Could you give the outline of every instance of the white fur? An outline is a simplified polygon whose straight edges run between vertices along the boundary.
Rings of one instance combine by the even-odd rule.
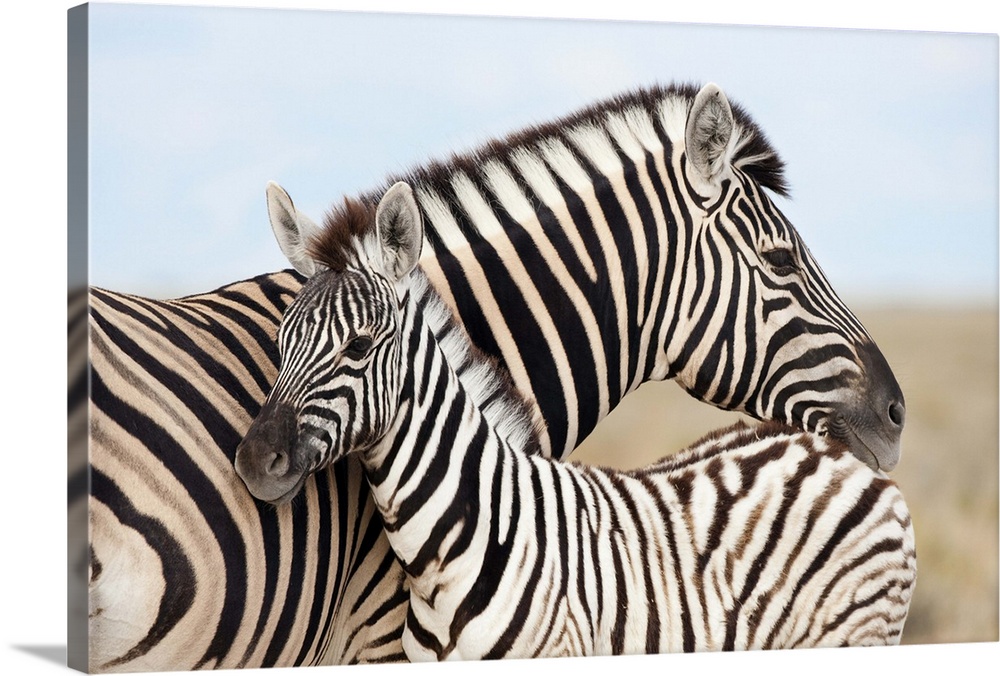
[[[426,304],[423,310],[424,321],[439,338],[439,344],[449,363],[456,372],[472,400],[478,404],[487,400],[498,390],[509,390],[509,384],[501,377],[495,365],[487,361],[473,346],[463,327],[455,321],[450,308],[443,302],[430,285],[426,277],[419,270],[410,275],[410,292],[415,299],[424,299]],[[533,431],[533,425],[521,408],[514,392],[510,390],[510,397],[494,399],[491,405],[480,409],[501,438],[507,439],[515,447],[526,447]]]
[[[568,208],[550,172],[541,158],[535,153],[519,148],[512,153],[511,160],[534,193],[554,215],[560,224],[564,223],[572,225],[573,221],[569,213]],[[597,281],[597,273],[592,259],[586,249],[576,227],[565,227],[564,231],[572,246],[576,255],[580,260],[591,282]]]

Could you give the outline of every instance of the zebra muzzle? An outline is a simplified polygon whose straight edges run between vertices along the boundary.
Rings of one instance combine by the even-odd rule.
[[[280,504],[291,500],[298,492],[304,482],[307,473],[300,468],[301,463],[295,461],[294,452],[297,441],[297,418],[294,408],[285,404],[268,402],[262,409],[237,448],[235,460],[235,469],[252,495],[258,499],[275,504]]]
[[[891,471],[898,464],[901,454],[901,435],[905,422],[905,405],[902,392],[882,354],[872,344],[859,351],[866,379],[858,388],[858,394],[853,404],[836,409],[831,414],[828,429],[830,436],[848,445],[853,454],[874,470]]]

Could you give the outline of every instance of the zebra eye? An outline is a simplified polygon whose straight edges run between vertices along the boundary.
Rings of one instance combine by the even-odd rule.
[[[771,266],[775,273],[783,276],[793,273],[797,268],[795,260],[791,251],[786,249],[775,249],[773,250],[761,253],[762,258]]]
[[[363,357],[368,353],[372,346],[373,342],[369,336],[362,335],[353,339],[346,344],[343,349],[344,354],[354,359],[358,359]]]

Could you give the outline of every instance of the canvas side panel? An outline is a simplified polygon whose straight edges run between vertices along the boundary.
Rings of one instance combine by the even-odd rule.
[[[88,419],[89,384],[87,313],[88,205],[88,5],[81,5],[68,10],[67,52],[68,98],[68,215],[67,277],[68,281],[68,471],[67,665],[81,671],[88,671],[88,575],[89,549],[88,544],[89,448]]]

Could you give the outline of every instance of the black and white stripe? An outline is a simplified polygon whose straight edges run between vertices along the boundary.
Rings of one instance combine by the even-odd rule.
[[[556,656],[898,644],[915,580],[914,538],[908,510],[897,487],[880,471],[865,466],[838,441],[776,423],[727,429],[656,465],[627,473],[556,462],[542,456],[529,410],[502,373],[458,337],[449,312],[418,269],[397,261],[414,261],[420,242],[389,216],[411,206],[419,228],[419,215],[405,183],[389,189],[379,209],[376,228],[355,245],[357,253],[343,269],[317,272],[286,313],[278,336],[283,362],[275,386],[237,452],[236,468],[251,489],[298,490],[283,470],[298,463],[312,471],[353,453],[360,455],[389,539],[408,577],[409,606],[402,644],[410,660]],[[276,471],[259,472],[263,456]]]

